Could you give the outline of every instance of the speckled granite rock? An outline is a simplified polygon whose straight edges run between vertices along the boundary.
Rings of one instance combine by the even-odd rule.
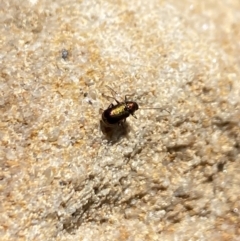
[[[222,1],[196,1],[190,0],[178,1],[66,1],[15,1],[2,0],[0,4],[1,33],[0,50],[1,71],[0,80],[0,109],[1,113],[0,132],[0,195],[1,205],[0,234],[1,240],[129,240],[240,240],[240,178],[239,174],[240,166],[240,111],[239,107],[240,95],[240,44],[240,2],[236,0]],[[142,107],[162,107],[157,110],[140,109],[136,112],[137,120],[129,116],[126,127],[118,127],[105,135],[100,128],[101,111],[109,106],[110,101],[101,94],[112,95],[106,85],[111,86],[118,94],[117,98],[122,99],[127,94],[136,94],[131,98]]]

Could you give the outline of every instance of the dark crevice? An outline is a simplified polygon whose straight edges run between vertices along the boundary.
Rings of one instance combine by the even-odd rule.
[[[167,151],[171,153],[172,152],[182,152],[186,150],[189,146],[187,145],[175,145],[177,146],[173,146],[167,147]]]

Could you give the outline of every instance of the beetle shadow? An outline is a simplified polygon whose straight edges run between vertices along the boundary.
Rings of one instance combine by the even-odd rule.
[[[127,136],[130,130],[130,126],[129,125],[127,122],[125,122],[120,125],[116,125],[112,127],[109,127],[104,124],[102,120],[100,120],[100,128],[101,130],[108,142],[112,142],[110,143],[114,144],[120,141],[123,137]]]

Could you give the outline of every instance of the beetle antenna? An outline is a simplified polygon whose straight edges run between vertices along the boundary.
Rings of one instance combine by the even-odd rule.
[[[116,101],[118,105],[120,103],[117,99],[111,96],[105,95],[103,92],[102,95],[103,96],[108,99],[112,99]]]
[[[116,96],[117,94],[117,92],[111,87],[107,85],[104,85],[108,88],[108,90],[109,88],[113,95],[113,92]]]
[[[170,111],[166,110],[168,109],[163,109],[160,107],[152,107],[154,108],[149,107],[146,107],[142,108],[138,108],[141,109],[161,109],[167,111],[170,115]]]

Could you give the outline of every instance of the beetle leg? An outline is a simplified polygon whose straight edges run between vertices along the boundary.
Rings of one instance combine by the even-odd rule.
[[[108,107],[108,109],[113,107],[115,106],[111,103]]]
[[[115,100],[117,104],[120,104],[120,102],[115,98],[114,97],[103,94],[102,94],[105,98],[110,99],[111,99]]]
[[[137,116],[134,114],[131,115],[136,119],[137,119]]]

